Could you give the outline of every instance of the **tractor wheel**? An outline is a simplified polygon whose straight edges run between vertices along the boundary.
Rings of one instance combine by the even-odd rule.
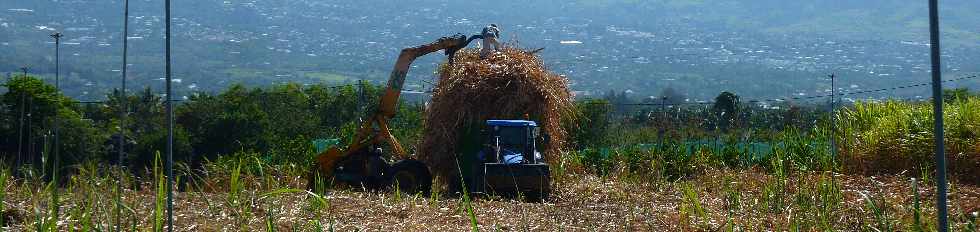
[[[420,161],[414,160],[402,160],[391,166],[385,174],[388,185],[393,190],[397,190],[401,192],[414,195],[419,193],[426,194],[430,192],[432,184],[432,177],[426,165]]]

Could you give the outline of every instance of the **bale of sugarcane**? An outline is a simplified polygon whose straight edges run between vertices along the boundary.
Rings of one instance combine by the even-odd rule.
[[[557,160],[565,148],[567,133],[561,125],[562,118],[572,116],[573,109],[573,99],[568,87],[568,80],[547,70],[534,52],[514,47],[505,47],[500,51],[481,58],[478,51],[473,48],[457,52],[453,63],[443,63],[438,70],[439,80],[433,91],[431,102],[427,108],[424,123],[423,138],[418,147],[418,153],[422,161],[428,164],[432,172],[441,180],[459,180],[458,156],[475,154],[460,154],[456,145],[466,127],[481,125],[488,119],[529,119],[537,122],[542,133],[548,137],[545,144],[539,144],[546,161]]]

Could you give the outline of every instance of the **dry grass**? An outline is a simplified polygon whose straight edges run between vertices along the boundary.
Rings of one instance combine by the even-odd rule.
[[[787,177],[778,198],[767,198],[766,190],[780,178],[752,170],[740,171],[712,171],[689,180],[670,182],[607,179],[589,175],[568,174],[556,187],[552,199],[540,204],[483,196],[473,201],[479,230],[530,231],[712,231],[733,229],[737,231],[786,230],[797,227],[805,230],[832,229],[850,231],[867,229],[879,223],[867,203],[868,199],[879,199],[887,213],[885,218],[895,224],[897,229],[906,230],[913,224],[913,193],[908,179],[895,176],[853,176],[825,173],[812,173]],[[469,231],[469,220],[461,200],[453,198],[431,198],[427,196],[404,196],[391,192],[369,192],[349,190],[335,190],[324,194],[327,204],[318,204],[315,196],[310,193],[268,190],[260,177],[245,177],[246,189],[241,195],[245,205],[228,204],[228,193],[184,192],[176,194],[175,221],[179,231],[262,231],[270,221],[276,230],[298,230],[303,231],[335,229],[341,231]],[[77,187],[62,197],[64,203],[61,207],[64,216],[59,219],[59,230],[84,227],[80,215],[71,213],[73,209],[84,208],[93,224],[108,228],[112,206],[106,189]],[[15,231],[32,230],[34,209],[44,208],[48,193],[34,189],[32,184],[20,180],[3,187],[9,193],[4,202],[7,208],[12,208],[19,218],[9,229]],[[153,222],[154,191],[147,182],[143,191],[125,190],[123,200],[136,214],[123,216],[135,220],[137,230],[149,230]],[[967,215],[980,209],[980,189],[976,186],[955,186],[951,195],[953,215]],[[815,189],[821,182],[840,187],[835,192],[840,194],[839,204],[829,206],[825,212],[820,211],[819,203],[831,198],[822,198]],[[927,184],[920,185],[924,223],[932,223],[932,188]],[[282,190],[288,187],[300,187],[304,180],[282,177],[275,183]],[[965,221],[954,218],[957,228],[965,228]],[[783,201],[781,208],[772,208],[774,200]],[[130,227],[130,219],[125,219],[124,228]],[[109,186],[104,183],[91,186]]]

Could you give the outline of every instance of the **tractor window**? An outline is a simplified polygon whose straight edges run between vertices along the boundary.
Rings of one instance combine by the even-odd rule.
[[[523,127],[500,127],[499,133],[500,139],[500,143],[501,147],[511,150],[518,153],[523,152],[526,143],[527,133],[527,128]]]

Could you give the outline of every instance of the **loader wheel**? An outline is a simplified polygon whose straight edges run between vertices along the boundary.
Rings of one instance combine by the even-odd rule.
[[[331,186],[333,181],[332,178],[322,176],[317,168],[313,167],[307,175],[307,179],[308,181],[306,189],[310,191],[318,193],[323,193],[327,191],[325,190]]]
[[[394,190],[396,189],[401,192],[414,195],[419,193],[428,194],[431,189],[432,183],[432,177],[426,165],[420,161],[414,160],[402,160],[391,166],[385,174],[388,181],[388,186]]]
[[[527,202],[534,203],[541,203],[543,202],[549,197],[550,193],[550,189],[539,189],[537,190],[530,190],[522,192],[520,193],[524,196],[524,200]]]

